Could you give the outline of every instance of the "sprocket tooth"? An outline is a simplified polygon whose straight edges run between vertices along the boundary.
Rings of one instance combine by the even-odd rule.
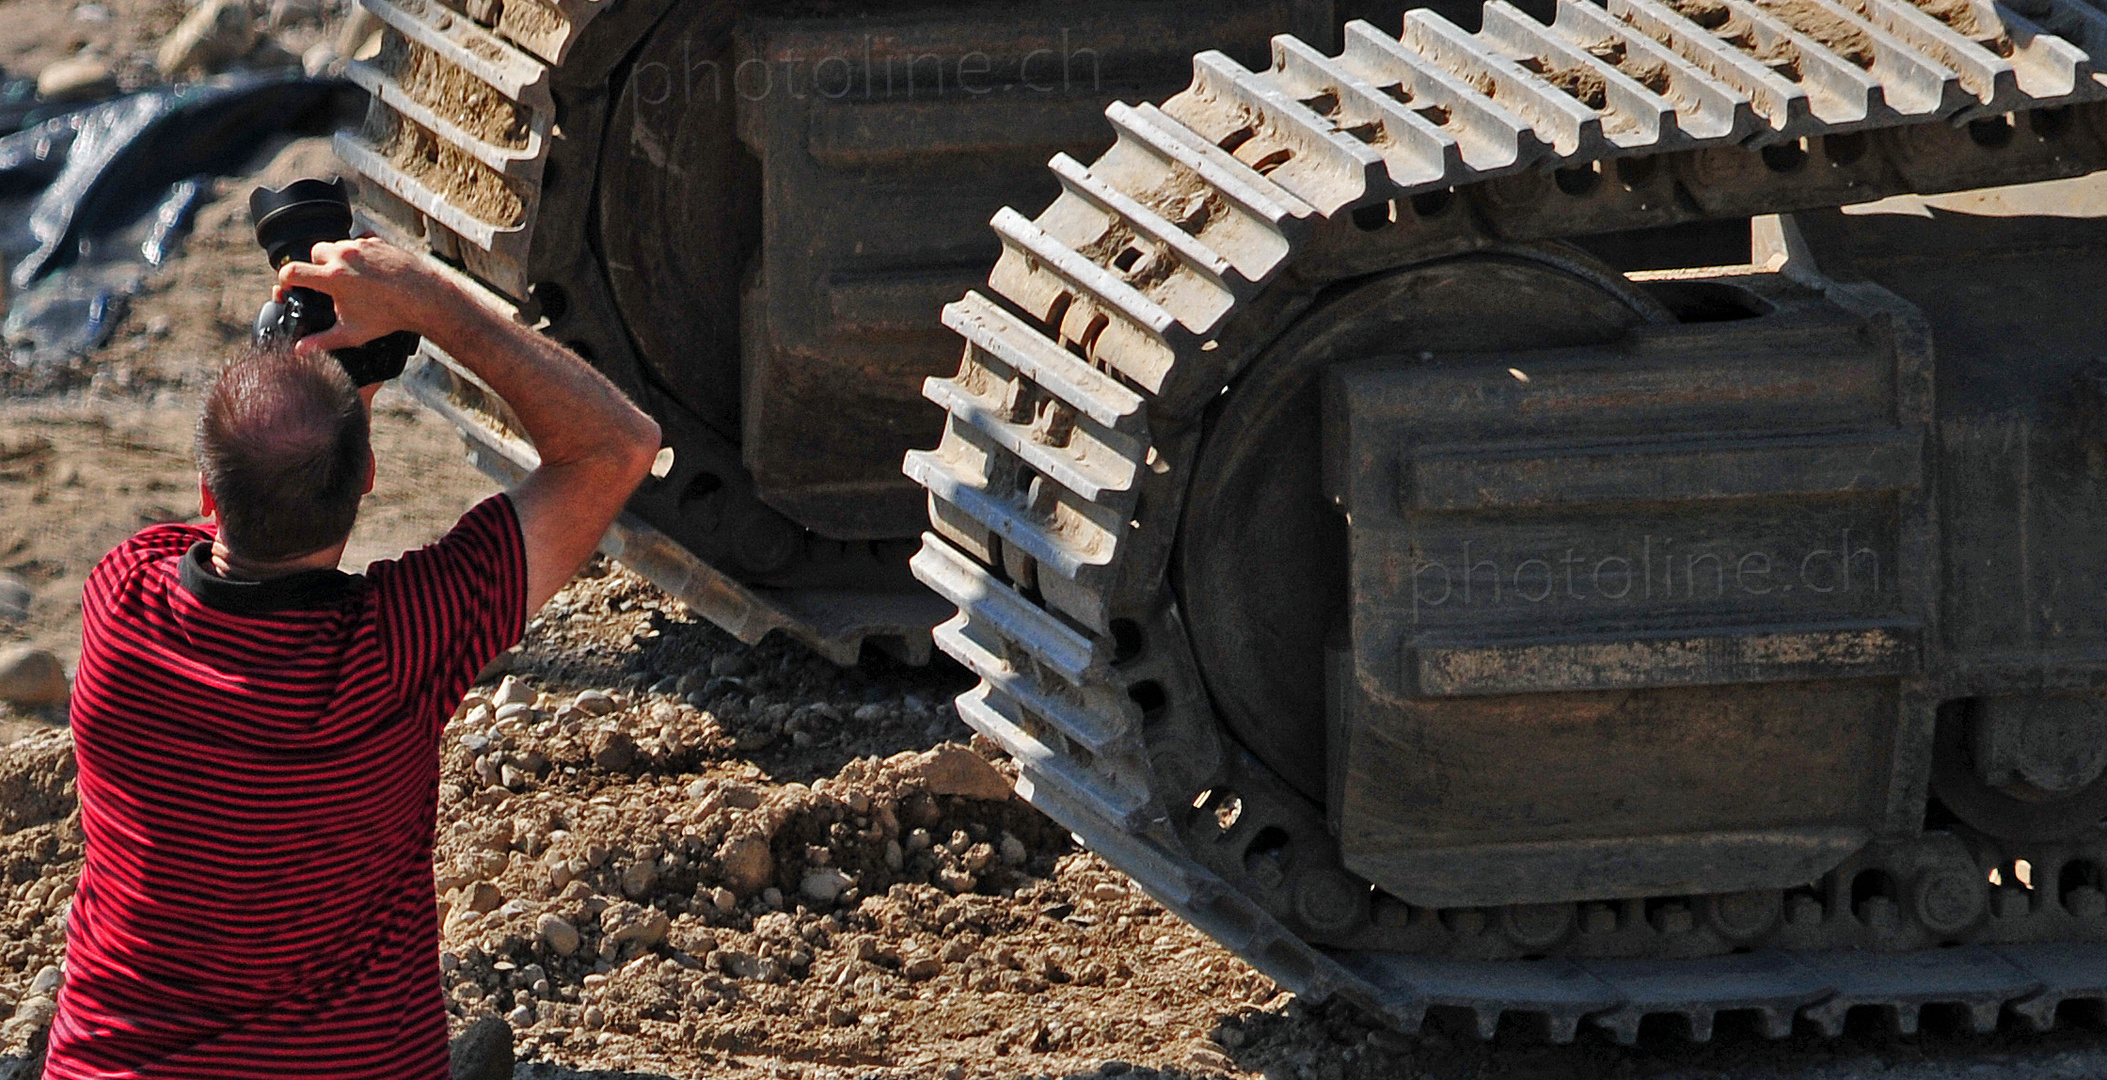
[[[1963,36],[1906,0],[1848,0],[1842,5],[1921,54],[1952,71],[1963,89],[1990,111],[2004,112],[2025,98],[2018,84],[2018,72],[2013,63]],[[2067,97],[2075,88],[2075,56],[2067,56],[2061,84],[2039,98]]]
[[[1560,0],[1550,31],[1592,58],[1596,49],[1617,58],[1610,62],[1621,77],[1659,80],[1660,85],[1644,84],[1672,107],[1678,131],[1693,142],[1742,142],[1762,125],[1749,96],[1630,26],[1607,15],[1598,5],[1580,0]]]
[[[1504,0],[1490,0],[1483,7],[1483,24],[1477,38],[1507,52],[1508,58],[1599,115],[1601,136],[1609,146],[1603,156],[1620,151],[1664,152],[1685,148],[1691,140],[1680,130],[1674,106],[1663,97],[1557,35]],[[1601,104],[1582,100],[1579,87],[1589,77],[1601,86]]]
[[[2002,1007],[2006,1002],[2030,996],[2041,987],[2041,980],[1984,945],[1899,953],[1830,951],[1802,954],[1797,959],[1818,977],[1837,986],[1836,995],[1802,1011],[1828,1037],[1841,1034],[1847,1013],[1857,1006],[1876,1006],[1888,1013],[1896,1029],[1906,1034],[1915,1031],[1919,1009],[1926,1004],[1956,1005],[1966,1009]]]
[[[1531,125],[1537,136],[1562,160],[1597,158],[1615,153],[1620,148],[1605,136],[1603,115],[1574,99],[1430,9],[1414,9],[1406,14],[1403,43],[1424,58],[1506,107]]]
[[[1131,106],[1116,102],[1106,112],[1119,138],[1103,158],[1090,166],[1092,174],[1156,208],[1158,212],[1223,256],[1241,277],[1257,285],[1270,281],[1298,241],[1306,234],[1316,213],[1308,205],[1151,105]]]
[[[1274,81],[1251,72],[1219,52],[1206,52],[1194,57],[1194,86],[1164,103],[1163,112],[1326,216],[1385,195],[1387,181],[1385,159],[1371,146],[1339,129],[1327,118],[1286,94]]]
[[[1901,117],[1932,119],[1947,117],[1977,102],[1962,83],[1960,75],[1835,0],[1793,0],[1789,6],[1776,0],[1757,0],[1781,21],[1821,43],[1822,51],[1858,67],[1881,87],[1884,104]]]
[[[1345,48],[1338,65],[1421,115],[1457,141],[1461,162],[1456,179],[1465,171],[1481,180],[1530,166],[1551,149],[1524,120],[1472,86],[1366,22],[1357,20],[1344,28]]]
[[[1215,327],[1237,302],[1255,292],[1255,284],[1239,275],[1227,259],[1144,204],[1100,178],[1065,153],[1056,156],[1049,165],[1065,191],[1034,223],[1073,250],[1089,252],[1093,262],[1122,277],[1189,327]]]
[[[1202,336],[1215,327],[1186,327],[1170,312],[1117,275],[1071,249],[1013,210],[1005,208],[991,222],[1005,249],[990,279],[991,286],[1034,316],[1056,327],[1062,340],[1079,343],[1090,361],[1106,364],[1151,393],[1160,391],[1177,357],[1186,351],[1197,351]]]
[[[411,43],[430,50],[441,59],[494,88],[499,94],[544,115],[553,112],[549,67],[464,17],[428,0],[358,0],[386,25]]]
[[[1268,76],[1282,82],[1291,96],[1317,112],[1322,105],[1326,122],[1368,145],[1383,159],[1390,196],[1408,195],[1444,186],[1464,169],[1460,144],[1450,132],[1363,81],[1344,65],[1299,40],[1285,35],[1273,39],[1274,67]]]
[[[2033,943],[1992,946],[1997,953],[2042,983],[2040,991],[2009,1004],[2010,1011],[2027,1027],[2040,1033],[2055,1027],[2057,1009],[2066,1001],[2107,1003],[2107,944],[2089,943]]]
[[[1695,1035],[1700,1021],[1708,1033],[1714,1012],[1725,1010],[1752,1010],[1783,1017],[1788,1034],[1794,1011],[1832,996],[1836,988],[1786,953],[1775,950],[1713,958],[1701,966],[1677,960],[1588,960],[1581,965],[1626,998],[1621,1008],[1592,1016],[1591,1021],[1610,1030],[1618,1041],[1628,1045],[1636,1038],[1641,1020],[1651,1014],[1673,1014],[1687,1017]]]
[[[1666,46],[1693,66],[1704,71],[1747,98],[1752,108],[1779,137],[1796,138],[1821,126],[1811,111],[1811,100],[1807,90],[1709,32],[1659,0],[1609,0],[1608,15],[1628,25],[1645,38]]]

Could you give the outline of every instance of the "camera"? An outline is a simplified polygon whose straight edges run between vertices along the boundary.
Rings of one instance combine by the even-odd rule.
[[[298,179],[277,190],[259,186],[250,194],[250,211],[257,239],[274,270],[291,261],[309,261],[315,244],[350,239],[353,224],[349,188],[342,179],[328,180]],[[253,334],[259,344],[289,344],[301,338],[333,327],[337,322],[332,298],[315,290],[301,287],[288,290],[283,300],[266,301],[257,318]],[[363,344],[331,351],[358,387],[397,378],[420,343],[417,334],[399,330]]]

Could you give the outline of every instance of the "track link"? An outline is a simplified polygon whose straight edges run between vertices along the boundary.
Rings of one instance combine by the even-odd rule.
[[[1035,220],[1007,210],[993,221],[1005,249],[988,285],[943,313],[967,344],[957,376],[929,380],[925,394],[950,412],[941,446],[908,455],[905,470],[929,490],[933,529],[914,565],[920,579],[960,608],[936,641],[983,680],[957,703],[962,716],[1021,762],[1020,792],[1168,906],[1284,985],[1310,998],[1343,997],[1411,1032],[1434,1010],[1461,1010],[1486,1037],[1508,1019],[1565,1042],[1586,1022],[1630,1043],[1646,1016],[1674,1016],[1703,1041],[1720,1013],[1749,1013],[1774,1038],[1801,1021],[1834,1035],[1853,1010],[1874,1009],[1906,1033],[1934,1006],[1981,1032],[2009,1014],[2040,1030],[2066,1001],[2107,1002],[2107,898],[2083,874],[2074,888],[2045,884],[2064,867],[2098,867],[2098,842],[2030,852],[1945,833],[1865,852],[1809,891],[1432,913],[1377,899],[1373,921],[1421,934],[1411,952],[1368,947],[1371,934],[1329,930],[1341,905],[1368,904],[1367,888],[1338,867],[1319,813],[1218,732],[1164,581],[1204,409],[1326,283],[1453,254],[1544,239],[2072,176],[2106,168],[2102,11],[2070,0],[1929,10],[1898,0],[1611,0],[1606,8],[1564,0],[1550,26],[1492,0],[1477,34],[1415,10],[1398,37],[1352,23],[1337,57],[1279,37],[1270,70],[1252,73],[1217,53],[1198,56],[1192,88],[1162,104],[1110,108],[1117,143],[1093,164],[1053,160],[1064,193]],[[1456,955],[1481,934],[1523,943],[1574,923],[1636,935],[1637,958],[1468,959]],[[1831,299],[1877,318],[1910,319],[1866,290],[1829,285]],[[1853,895],[1868,869],[1905,884],[1903,897]],[[1247,857],[1262,828],[1290,836],[1287,856]],[[1761,951],[1728,952],[1737,932]]]

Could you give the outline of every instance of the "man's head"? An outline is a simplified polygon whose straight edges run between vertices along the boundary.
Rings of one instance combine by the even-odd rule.
[[[266,563],[286,561],[330,548],[348,537],[363,494],[370,488],[372,463],[367,412],[355,386],[339,364],[324,351],[301,355],[285,348],[253,347],[222,369],[206,396],[196,432],[196,453],[209,511],[217,514],[222,542],[242,559]]]

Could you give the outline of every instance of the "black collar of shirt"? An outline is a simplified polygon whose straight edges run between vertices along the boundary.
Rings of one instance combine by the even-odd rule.
[[[208,607],[231,614],[245,615],[292,610],[314,610],[330,608],[342,599],[353,582],[353,576],[332,568],[304,571],[263,581],[238,581],[218,575],[211,567],[211,542],[201,540],[190,547],[182,561],[181,582],[184,588]]]

